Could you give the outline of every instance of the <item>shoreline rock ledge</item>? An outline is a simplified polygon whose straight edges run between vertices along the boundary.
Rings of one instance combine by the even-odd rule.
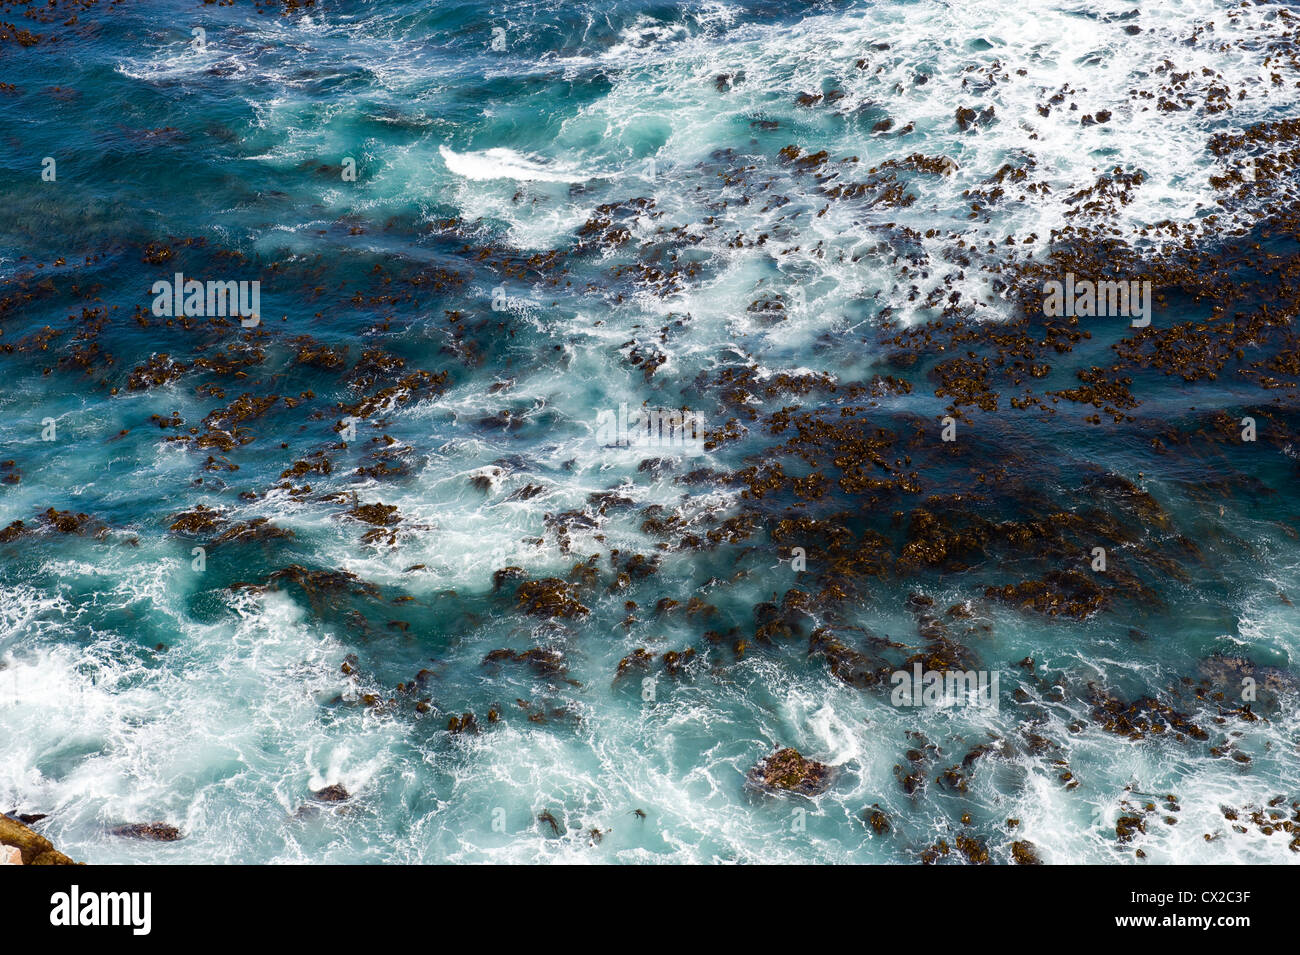
[[[7,816],[0,815],[0,864],[45,865],[82,865],[55,849],[50,841],[25,825]]]

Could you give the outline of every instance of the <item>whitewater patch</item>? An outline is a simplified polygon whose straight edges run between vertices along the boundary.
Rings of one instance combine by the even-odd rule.
[[[478,180],[511,179],[522,182],[580,183],[600,176],[581,171],[561,162],[554,162],[527,156],[508,148],[496,147],[481,151],[458,153],[443,145],[438,150],[449,171],[464,178]]]

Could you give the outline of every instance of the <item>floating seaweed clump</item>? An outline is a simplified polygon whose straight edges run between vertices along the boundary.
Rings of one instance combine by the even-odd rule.
[[[834,770],[828,765],[804,758],[796,749],[785,747],[766,757],[753,767],[749,774],[750,781],[769,790],[786,792],[809,796],[819,795],[829,789],[835,778]]]
[[[529,580],[520,585],[516,593],[516,601],[519,608],[532,615],[544,617],[557,617],[570,618],[590,615],[590,610],[579,601],[575,588],[559,578],[546,578],[539,580]]]

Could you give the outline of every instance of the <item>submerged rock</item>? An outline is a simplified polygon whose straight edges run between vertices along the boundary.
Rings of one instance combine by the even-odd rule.
[[[164,842],[176,841],[182,838],[180,829],[163,822],[147,823],[128,824],[113,828],[110,832],[114,836]]]
[[[992,105],[978,111],[969,107],[960,107],[956,110],[955,121],[959,129],[964,131],[974,127],[988,125],[995,117],[995,111]]]
[[[872,808],[864,812],[864,816],[870,825],[875,834],[879,836],[888,835],[892,830],[892,825],[886,813],[879,808],[878,804],[873,804]]]
[[[313,798],[322,802],[340,802],[345,801],[351,798],[350,794],[341,784],[333,784],[313,792]]]
[[[501,468],[492,466],[485,466],[470,472],[468,476],[468,480],[471,486],[480,491],[489,493],[494,492],[500,487],[504,474]]]

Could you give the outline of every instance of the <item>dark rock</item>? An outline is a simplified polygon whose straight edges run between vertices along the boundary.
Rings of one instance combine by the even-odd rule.
[[[806,759],[795,749],[786,747],[760,761],[750,772],[749,779],[764,788],[812,796],[825,792],[833,782],[834,770],[826,764]]]
[[[313,792],[313,798],[319,801],[326,802],[340,802],[348,800],[351,796],[347,790],[340,784],[333,784]]]
[[[121,825],[112,829],[110,833],[115,836],[165,842],[177,841],[182,838],[182,833],[178,828],[162,822]]]

